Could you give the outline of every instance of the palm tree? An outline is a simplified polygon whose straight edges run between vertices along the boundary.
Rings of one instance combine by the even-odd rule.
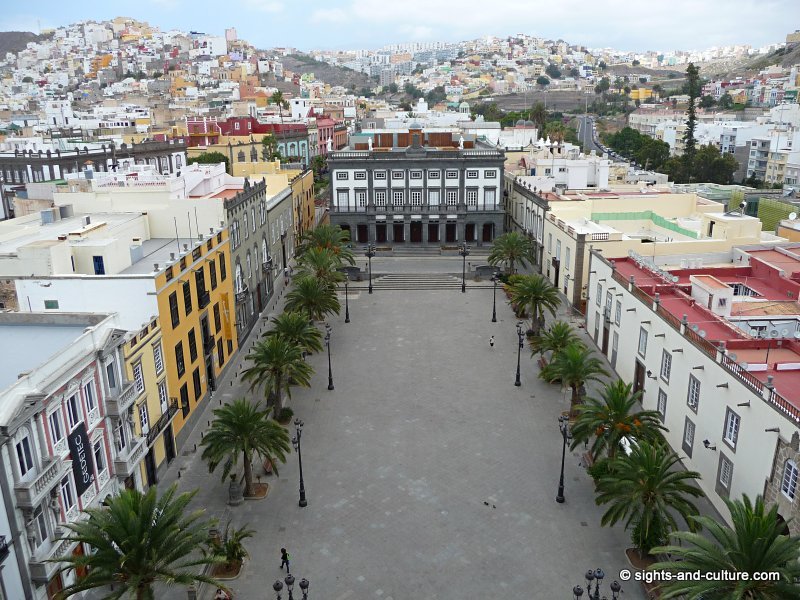
[[[291,399],[291,384],[310,387],[310,379],[313,373],[312,367],[303,360],[300,347],[278,336],[271,336],[256,343],[245,359],[252,362],[252,366],[244,370],[242,379],[250,384],[250,391],[254,391],[258,386],[264,385],[264,394],[273,410],[273,415],[278,416],[283,408],[283,392]]]
[[[265,333],[265,337],[278,336],[292,344],[297,346],[303,351],[310,353],[318,352],[322,350],[322,335],[320,331],[310,323],[306,314],[299,312],[285,312],[273,318],[273,328],[269,330]]]
[[[547,112],[546,108],[542,102],[536,102],[533,106],[529,114],[529,119],[533,121],[536,124],[539,131],[539,137],[542,137],[547,119]]]
[[[145,494],[135,489],[125,489],[105,502],[101,507],[85,509],[88,519],[62,524],[70,531],[63,539],[90,547],[92,551],[80,555],[70,554],[53,558],[50,562],[59,563],[59,573],[76,569],[87,573],[60,592],[60,597],[66,598],[87,590],[109,586],[115,589],[107,598],[117,599],[128,595],[141,600],[154,600],[153,585],[157,583],[185,586],[197,582],[205,582],[218,587],[218,581],[197,572],[197,567],[220,561],[217,557],[209,556],[201,552],[214,521],[200,519],[205,510],[185,511],[197,491],[176,495],[176,488],[174,484],[158,499],[156,487],[151,487]]]
[[[571,325],[563,321],[556,321],[543,333],[539,336],[533,339],[531,344],[532,350],[532,354],[539,354],[543,357],[546,352],[551,352],[551,359],[565,348],[571,344],[579,341],[578,337]]]
[[[561,381],[563,386],[568,386],[571,390],[570,414],[574,416],[576,408],[580,403],[580,390],[588,381],[598,381],[604,376],[608,375],[600,359],[595,356],[593,352],[580,343],[576,341],[558,353],[548,365],[547,370],[541,371],[540,375],[550,381]]]
[[[493,243],[491,252],[488,257],[489,265],[496,266],[501,263],[507,263],[511,274],[517,273],[515,266],[517,262],[523,267],[527,266],[529,262],[533,262],[534,252],[531,240],[524,235],[517,232],[510,232],[497,237]]]
[[[309,276],[317,278],[332,287],[337,283],[344,280],[344,274],[336,269],[341,264],[339,259],[330,248],[312,247],[300,255],[298,277]]]
[[[321,321],[329,314],[339,314],[341,307],[334,289],[324,281],[306,275],[296,279],[293,287],[286,297],[285,310],[303,312],[307,314],[311,320]]]
[[[546,278],[540,275],[531,275],[529,276],[521,276],[516,282],[509,286],[512,303],[518,306],[524,307],[530,311],[531,317],[531,331],[534,335],[538,336],[545,322],[545,311],[549,312],[553,317],[560,304],[560,299],[557,291]]]
[[[601,526],[613,525],[623,520],[627,530],[633,526],[632,541],[641,552],[650,553],[654,547],[664,543],[669,533],[677,529],[675,513],[684,519],[692,530],[696,530],[696,524],[688,518],[698,513],[698,509],[688,497],[699,498],[704,494],[694,483],[700,476],[698,472],[683,470],[680,464],[680,458],[663,442],[652,442],[643,440],[631,446],[630,454],[619,454],[609,465],[610,473],[597,480],[598,495],[595,502],[599,505],[610,505],[601,519]]]
[[[694,516],[689,518],[705,530],[705,535],[683,531],[670,534],[681,544],[654,548],[653,553],[668,553],[676,559],[654,564],[650,568],[674,573],[698,571],[702,573],[780,573],[780,581],[761,581],[750,577],[746,580],[726,581],[676,581],[660,584],[661,597],[666,599],[684,595],[689,600],[725,600],[732,598],[774,600],[800,600],[800,588],[796,583],[800,575],[800,538],[783,535],[784,524],[780,522],[776,504],[767,510],[763,499],[759,494],[754,503],[745,494],[742,499],[725,501],[731,514],[732,528],[708,517]]]
[[[588,398],[584,404],[577,407],[577,417],[572,427],[573,442],[571,448],[575,449],[580,443],[588,443],[594,436],[591,451],[594,461],[605,451],[610,459],[614,459],[624,438],[629,442],[652,441],[660,437],[660,432],[665,430],[656,411],[635,411],[635,405],[640,401],[641,391],[633,392],[631,384],[627,384],[621,380],[605,385],[602,394],[602,399]]]
[[[301,255],[311,248],[323,248],[332,251],[337,261],[337,266],[341,266],[346,262],[352,266],[355,262],[353,251],[349,248],[350,238],[349,231],[343,229],[337,225],[326,224],[304,232],[301,238],[300,243],[297,249],[297,253]]]
[[[204,448],[202,457],[208,464],[210,472],[214,472],[218,465],[223,464],[222,481],[226,479],[237,464],[241,455],[245,481],[245,496],[254,496],[252,462],[253,456],[257,455],[262,461],[269,460],[275,469],[277,462],[285,463],[286,453],[290,450],[288,433],[285,428],[269,417],[269,409],[262,411],[259,403],[254,404],[243,398],[213,410],[215,419],[202,441]]]
[[[279,114],[281,122],[283,124],[282,115],[282,111],[284,108],[288,108],[288,103],[285,99],[281,91],[276,90],[269,98],[269,103],[277,105],[279,109]]]

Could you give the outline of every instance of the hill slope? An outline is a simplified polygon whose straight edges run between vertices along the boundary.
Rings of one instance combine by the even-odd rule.
[[[25,49],[28,42],[36,41],[41,38],[35,34],[30,32],[14,31],[7,31],[5,32],[0,32],[0,54],[3,55],[8,52],[18,52]]]
[[[359,91],[363,88],[370,88],[376,85],[375,81],[371,79],[365,74],[342,67],[330,65],[326,63],[317,61],[305,54],[297,54],[284,57],[281,60],[285,69],[298,73],[313,73],[316,78],[332,86],[341,86],[348,88],[355,86],[354,90]]]

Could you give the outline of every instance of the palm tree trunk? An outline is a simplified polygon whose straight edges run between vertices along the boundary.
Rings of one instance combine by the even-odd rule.
[[[278,415],[282,411],[283,407],[282,386],[281,378],[278,378],[276,382],[275,396],[273,410],[273,418],[277,419]]]
[[[248,453],[243,451],[244,465],[245,490],[244,495],[247,496],[254,496],[253,481],[252,464],[248,455]]]
[[[510,269],[511,273],[509,274],[515,274],[515,262],[513,258],[511,258],[509,262],[510,262]]]
[[[152,589],[149,583],[143,583],[136,587],[135,591],[137,600],[153,600],[154,597]]]
[[[576,409],[579,404],[578,387],[576,384],[570,384],[572,394],[571,399],[570,416],[576,416]]]

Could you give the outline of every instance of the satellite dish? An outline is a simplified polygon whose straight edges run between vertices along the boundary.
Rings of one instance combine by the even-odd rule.
[[[740,365],[744,370],[748,370],[749,366],[750,365],[746,362],[744,362],[740,363]]]
[[[758,337],[758,331],[754,329],[749,329],[748,334],[753,337]]]
[[[798,331],[794,332],[793,337],[796,339],[800,339],[800,332],[796,332]]]
[[[769,334],[771,338],[775,338],[779,336],[779,333],[777,329],[772,329]]]
[[[697,324],[693,324],[691,327],[692,331],[697,332],[699,330],[699,326]]]
[[[705,330],[700,330],[698,333],[701,338],[705,338],[706,336],[707,335]]]
[[[782,338],[786,338],[787,337],[789,332],[788,329],[785,328],[781,330],[781,336]]]
[[[737,358],[737,356],[735,353],[731,353],[728,355],[730,359],[731,360],[735,362]]]
[[[788,215],[789,220],[793,221],[797,219],[797,213],[795,212],[793,212]]]
[[[672,278],[672,282],[674,283],[678,283],[679,279],[679,277],[677,276],[673,276]]]

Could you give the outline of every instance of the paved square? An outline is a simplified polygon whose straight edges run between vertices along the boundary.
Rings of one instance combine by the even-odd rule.
[[[305,423],[302,452],[309,507],[298,508],[298,471],[295,453],[270,482],[272,488],[267,499],[226,508],[227,488],[199,461],[199,451],[174,461],[166,482],[181,468],[180,489],[202,488],[197,500],[214,516],[258,529],[257,538],[246,541],[252,556],[238,579],[229,583],[237,600],[273,598],[271,583],[285,574],[279,569],[279,547],[286,546],[292,556],[292,573],[311,580],[310,597],[328,600],[363,599],[567,598],[588,568],[603,567],[610,582],[627,565],[623,550],[631,543],[622,528],[600,528],[601,509],[595,506],[591,480],[580,466],[578,454],[566,453],[566,504],[555,503],[561,451],[557,417],[569,404],[562,390],[539,381],[528,350],[522,349],[522,387],[513,386],[516,363],[516,320],[498,289],[498,323],[491,323],[492,288],[467,290],[358,292],[350,291],[351,324],[344,324],[344,314],[331,320],[334,391],[327,391],[327,356],[322,353],[309,358],[316,371],[311,389],[295,389],[290,404]],[[211,407],[244,392],[225,381]],[[644,597],[636,583],[623,584],[628,600]],[[164,597],[185,598],[185,592],[171,589]],[[487,341],[495,335],[494,349]]]

